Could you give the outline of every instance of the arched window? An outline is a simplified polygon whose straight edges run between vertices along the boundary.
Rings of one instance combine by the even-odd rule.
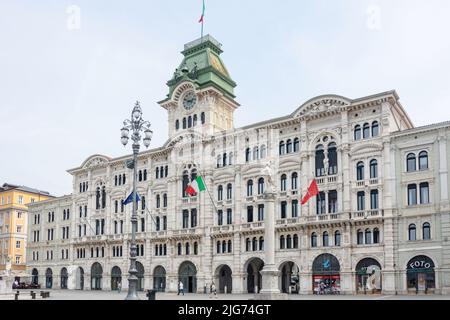
[[[334,245],[337,246],[341,246],[341,234],[339,230],[335,232],[334,237]]]
[[[160,196],[161,195],[157,194],[156,199],[156,208],[160,208]]]
[[[122,185],[122,175],[119,175],[119,178],[118,185]]]
[[[114,205],[115,210],[113,211],[116,213],[118,213],[118,200],[115,200]]]
[[[328,247],[329,245],[329,236],[328,232],[324,231],[326,232],[323,232],[323,245],[324,247]]]
[[[143,174],[143,180],[146,181],[147,179],[147,169],[144,169]]]
[[[422,228],[423,240],[430,240],[431,238],[431,230],[430,223],[427,222],[423,224]]]
[[[420,183],[419,187],[420,189],[420,204],[428,204],[430,203],[429,194],[429,183],[427,182],[423,182],[425,183]]]
[[[232,198],[232,185],[231,183],[227,185],[227,200],[231,200]]]
[[[291,235],[287,235],[286,240],[286,248],[288,249],[292,249],[292,239]]]
[[[222,163],[222,157],[223,156],[219,155],[217,157],[217,168],[220,168]]]
[[[279,146],[279,153],[280,155],[284,155],[286,151],[285,149],[285,145],[284,141],[280,141]]]
[[[222,253],[226,253],[227,249],[226,248],[226,244],[227,244],[225,240],[223,240],[222,243]]]
[[[258,245],[257,240],[257,239],[255,236],[252,240],[252,251],[257,251],[257,243]]]
[[[160,168],[160,177],[163,178],[164,176],[164,168],[162,165]]]
[[[378,228],[374,228],[373,233],[373,243],[376,244],[380,243],[380,233]]]
[[[361,139],[361,127],[360,125],[356,125],[354,129],[354,140],[356,141]]]
[[[379,134],[379,125],[378,121],[374,121],[372,124],[372,137],[377,137]]]
[[[328,145],[328,153],[329,165],[328,174],[330,175],[334,175],[338,173],[337,151],[336,143],[333,142]]]
[[[186,256],[187,255],[191,254],[190,253],[190,246],[189,242],[186,242],[185,247]]]
[[[197,116],[197,114],[194,114],[193,117],[193,126],[196,126],[197,124],[197,119],[198,121]]]
[[[315,156],[315,163],[316,173],[316,177],[320,177],[325,175],[324,162],[325,157],[324,154],[324,149],[323,145],[319,145],[316,147]]]
[[[231,165],[229,166],[233,165],[233,152],[230,152],[228,159],[228,165]]]
[[[284,235],[281,235],[280,238],[280,249],[285,249],[285,239]]]
[[[251,246],[250,238],[246,238],[246,250],[247,252],[250,251],[250,244]]]
[[[218,201],[222,201],[223,199],[223,187],[224,186],[220,185],[218,187]]]
[[[408,192],[408,205],[410,206],[417,205],[417,185],[415,184],[411,184],[407,186]]]
[[[218,241],[216,243],[216,251],[219,255],[221,252],[221,243],[222,242]]]
[[[286,173],[285,175],[284,173],[281,177],[280,181],[280,185],[281,191],[286,191],[287,179]]]
[[[294,140],[293,149],[294,152],[299,152],[299,138],[295,138]]]
[[[372,233],[370,229],[366,229],[365,232],[365,244],[372,244]]]
[[[261,236],[259,239],[259,250],[262,251],[264,250],[264,238]]]
[[[190,115],[188,118],[188,128],[191,128],[192,126],[192,118]]]
[[[183,123],[183,129],[186,129],[187,127],[186,117],[185,119],[184,117],[182,121]]]
[[[370,127],[369,123],[365,123],[363,126],[363,139],[368,139],[370,136]]]
[[[416,171],[416,155],[413,153],[411,153],[407,155],[407,172],[411,172]]]
[[[138,181],[140,181],[140,183],[143,179],[142,170],[139,170],[138,175]]]
[[[142,196],[141,199],[141,210],[145,210],[146,208],[146,201],[145,196]]]
[[[228,247],[227,245],[228,249],[228,253],[231,253],[232,251],[232,241],[230,240],[228,240]]]
[[[198,255],[198,243],[196,242],[194,242],[194,255]]]
[[[364,244],[364,234],[362,230],[358,230],[357,233],[357,244],[360,245]]]
[[[298,248],[298,243],[299,245],[298,240],[298,235],[296,234],[294,234],[293,239],[293,248],[296,249]]]
[[[186,189],[189,183],[190,183],[189,178],[189,173],[186,169],[183,173],[182,182],[182,193],[183,197],[187,197],[188,195],[186,191]]]
[[[425,151],[423,151],[419,153],[419,170],[427,170],[428,168],[428,153]]]
[[[156,170],[156,179],[159,179],[159,167],[157,167]]]
[[[259,147],[257,146],[253,148],[253,160],[258,160],[259,158]]]
[[[205,124],[205,114],[203,111],[201,114],[201,123],[204,124]]]
[[[180,124],[178,118],[175,123],[175,126],[176,130],[180,130],[179,129]]]
[[[315,248],[316,246],[317,248],[317,235],[316,233],[312,233],[311,236],[311,247]]]
[[[364,179],[364,163],[361,161],[362,162],[358,162],[357,165],[356,170],[357,168],[356,175],[357,181],[363,181]]]
[[[260,151],[260,158],[263,159],[266,157],[266,152],[267,154],[266,150],[266,146],[264,145],[262,145]]]
[[[408,237],[409,241],[415,241],[417,239],[416,234],[416,225],[414,224],[410,224],[408,228]]]
[[[223,167],[227,166],[227,155],[228,154],[224,153],[222,158],[223,162],[222,160],[222,165]]]
[[[378,164],[377,160],[374,159],[370,161],[370,178],[373,179],[378,178]]]
[[[286,143],[286,153],[292,153],[293,149],[292,151],[292,140],[290,139],[288,139]]]
[[[168,165],[166,165],[165,168],[165,177],[169,176],[168,175]]]
[[[251,159],[251,152],[250,148],[246,148],[246,152],[245,156],[246,158],[246,162],[249,162]]]
[[[293,190],[297,190],[298,188],[298,174],[299,173],[295,172],[293,174],[292,172],[291,179],[291,189]]]
[[[253,195],[253,180],[248,180],[247,183],[247,196],[249,197]]]
[[[264,193],[264,178],[259,178],[258,183],[258,194],[260,195]]]

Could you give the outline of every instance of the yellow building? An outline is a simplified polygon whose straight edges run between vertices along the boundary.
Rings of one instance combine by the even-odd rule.
[[[26,270],[26,252],[27,230],[27,215],[28,209],[27,204],[42,201],[52,197],[48,192],[43,191],[23,186],[14,185],[5,183],[0,188],[0,274],[11,269],[11,275],[19,275]]]

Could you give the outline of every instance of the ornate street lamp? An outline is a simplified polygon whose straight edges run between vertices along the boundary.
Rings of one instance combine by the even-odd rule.
[[[128,280],[129,284],[128,292],[126,300],[138,300],[137,289],[138,282],[136,264],[136,249],[137,209],[136,186],[137,164],[137,157],[140,147],[141,135],[141,131],[144,131],[143,145],[147,148],[149,147],[152,137],[153,132],[150,129],[151,123],[142,119],[142,110],[138,101],[137,101],[133,109],[130,120],[126,120],[123,122],[124,126],[121,130],[121,142],[125,147],[128,143],[130,131],[131,131],[131,138],[133,142],[132,146],[133,152],[133,160],[132,164],[133,172],[133,201],[131,222],[132,224],[132,234],[130,250],[130,263],[129,276]]]

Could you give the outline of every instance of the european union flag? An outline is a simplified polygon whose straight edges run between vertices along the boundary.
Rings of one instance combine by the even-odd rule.
[[[131,194],[125,199],[127,200],[122,201],[123,205],[126,205],[133,202],[133,192],[131,192]],[[137,202],[140,201],[139,195],[137,193],[136,195],[136,200]]]

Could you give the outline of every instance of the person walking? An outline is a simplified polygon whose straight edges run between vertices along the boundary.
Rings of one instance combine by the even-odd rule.
[[[218,298],[217,293],[216,287],[214,282],[212,282],[211,287],[211,291],[214,296],[216,299]]]
[[[184,297],[184,289],[183,284],[180,280],[179,282],[178,287],[178,294],[176,295],[180,295],[180,293],[182,293]]]
[[[121,281],[119,281],[117,287],[119,295],[121,292],[121,288],[122,284],[121,286]]]

